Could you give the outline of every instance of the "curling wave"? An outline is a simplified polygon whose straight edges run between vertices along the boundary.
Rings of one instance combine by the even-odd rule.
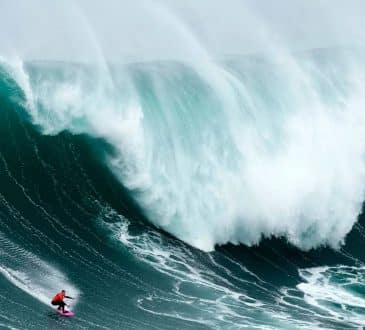
[[[339,246],[356,221],[364,198],[365,163],[365,116],[363,109],[365,102],[361,89],[364,82],[364,65],[360,51],[330,49],[267,59],[255,57],[236,58],[217,63],[209,59],[203,63],[157,62],[122,65],[110,64],[105,66],[48,62],[23,63],[19,60],[14,61],[2,60],[2,74],[13,80],[24,95],[22,102],[32,121],[46,134],[54,135],[66,130],[76,134],[84,134],[105,140],[114,149],[105,152],[105,162],[128,190],[150,221],[187,243],[204,250],[212,250],[216,244],[232,243],[257,244],[263,236],[284,236],[293,244],[303,249],[308,249],[322,245]]]

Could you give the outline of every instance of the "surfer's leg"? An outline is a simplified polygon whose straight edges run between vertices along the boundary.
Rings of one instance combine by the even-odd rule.
[[[56,309],[60,310],[61,309],[61,305],[57,302],[53,301],[50,303],[54,306],[58,306],[58,308]]]

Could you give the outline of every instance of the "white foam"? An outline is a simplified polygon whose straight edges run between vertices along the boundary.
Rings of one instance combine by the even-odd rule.
[[[237,287],[228,280],[208,269],[201,264],[197,263],[189,250],[182,245],[174,246],[170,244],[166,247],[162,237],[158,232],[150,231],[135,236],[130,234],[128,229],[129,225],[128,221],[111,210],[107,210],[101,220],[105,217],[113,219],[115,222],[102,222],[103,226],[110,230],[112,237],[123,244],[132,254],[136,258],[142,262],[151,266],[154,270],[167,276],[172,282],[172,291],[153,294],[142,297],[138,300],[138,307],[151,313],[212,326],[216,325],[214,319],[219,320],[225,324],[234,324],[234,320],[242,324],[255,324],[250,316],[243,315],[237,311],[241,308],[246,308],[247,315],[265,307],[261,302],[248,296],[242,289]],[[168,301],[175,306],[171,311],[163,311],[158,308],[160,304]],[[194,290],[186,292],[184,288],[186,286],[193,286]],[[209,315],[209,319],[202,317],[202,313]],[[242,268],[242,272],[249,272]],[[194,310],[199,307],[198,311]]]
[[[124,248],[128,249],[129,253],[141,262],[151,267],[155,271],[162,274],[168,279],[166,292],[162,288],[142,296],[137,300],[137,306],[147,312],[165,317],[174,318],[206,325],[212,327],[246,327],[254,329],[275,329],[279,327],[286,328],[305,328],[309,326],[316,328],[312,321],[302,320],[295,320],[292,316],[282,305],[273,307],[269,301],[275,301],[275,293],[269,283],[265,282],[236,261],[220,254],[217,261],[214,253],[208,254],[197,251],[193,252],[183,244],[179,244],[176,240],[170,241],[156,231],[146,231],[141,234],[131,234],[129,230],[129,221],[112,210],[106,209],[100,220],[103,226],[109,230],[113,239],[120,242]],[[172,308],[167,310],[159,307],[166,304]],[[224,258],[224,265],[219,262],[219,258]],[[238,273],[231,270],[235,268]],[[265,296],[261,295],[264,290]],[[107,218],[107,222],[102,221]]]
[[[0,55],[0,65],[5,67],[5,68],[9,73],[11,77],[15,80],[25,95],[25,100],[23,100],[27,103],[23,105],[30,111],[32,115],[36,114],[33,111],[34,107],[34,103],[32,91],[29,81],[29,77],[24,69],[23,62],[20,57],[16,56],[12,57],[13,58],[4,57]]]
[[[298,272],[305,282],[298,284],[297,288],[304,293],[304,298],[307,303],[323,311],[334,320],[353,324],[357,326],[365,326],[365,317],[362,311],[365,311],[365,300],[361,293],[356,293],[356,290],[351,290],[349,286],[356,284],[360,286],[364,286],[365,272],[365,267],[335,266],[331,267],[319,267],[302,269]]]

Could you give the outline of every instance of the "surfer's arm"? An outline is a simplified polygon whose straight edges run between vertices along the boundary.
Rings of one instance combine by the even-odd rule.
[[[73,298],[69,296],[65,296],[65,298],[72,299],[73,299]]]

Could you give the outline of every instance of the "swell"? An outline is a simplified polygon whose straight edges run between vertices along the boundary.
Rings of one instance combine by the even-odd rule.
[[[67,275],[66,286],[72,288],[71,284],[81,292],[77,309],[78,318],[72,324],[79,328],[109,327],[143,328],[150,326],[157,328],[207,329],[214,327],[227,328],[243,325],[255,328],[314,328],[353,328],[364,321],[351,318],[345,323],[338,318],[309,307],[302,299],[303,295],[295,286],[304,287],[298,270],[310,267],[345,265],[349,268],[363,265],[365,258],[363,246],[365,235],[363,216],[347,237],[345,245],[338,250],[323,247],[309,252],[304,252],[288,243],[286,237],[263,239],[259,246],[252,247],[227,245],[220,247],[213,253],[204,253],[188,246],[148,225],[127,189],[123,189],[104,161],[109,149],[105,142],[85,135],[75,135],[65,132],[52,136],[42,134],[28,119],[26,110],[13,100],[2,98],[0,117],[0,132],[2,141],[8,141],[0,146],[0,174],[1,186],[0,231],[12,244],[20,247],[8,263],[2,254],[2,265],[14,269],[26,250],[33,261],[33,256]],[[38,310],[44,310],[4,284],[4,292],[0,299],[7,306],[7,314],[12,315],[12,321],[5,320],[5,324],[21,328],[34,322],[33,328],[47,328],[47,324],[38,313],[33,321],[23,304],[14,307],[9,298]],[[60,279],[54,273],[50,278],[56,282]],[[38,277],[31,273],[30,279],[36,282]],[[13,97],[24,97],[14,91]],[[103,318],[94,315],[103,312]],[[25,323],[16,323],[23,317]],[[304,286],[307,295],[311,290]],[[47,286],[42,282],[42,291]],[[51,291],[46,289],[47,298]],[[92,299],[94,304],[86,303]]]
[[[355,52],[338,52],[334,50],[284,57],[281,61],[251,58],[217,63],[212,61],[202,64],[165,62],[103,67],[63,63],[29,63],[5,64],[9,78],[17,86],[23,107],[23,111],[44,134],[56,137],[61,131],[87,137],[98,141],[98,160],[103,162],[120,181],[132,199],[152,223],[190,244],[204,250],[211,250],[217,244],[231,243],[257,244],[262,237],[282,236],[303,250],[324,245],[339,246],[356,221],[363,199],[364,166],[363,162],[365,125],[361,109],[364,102],[360,92],[363,80],[361,57]]]
[[[85,225],[96,225],[85,218],[89,214],[98,214],[100,206],[116,210],[134,224],[140,225],[147,230],[149,226],[144,214],[131,196],[132,192],[122,186],[104,160],[114,153],[113,148],[101,139],[92,138],[84,134],[76,135],[64,132],[54,136],[44,135],[31,123],[26,109],[21,105],[25,103],[25,96],[16,84],[7,89],[1,89],[0,138],[8,143],[1,143],[1,199],[5,207],[1,209],[3,217],[19,216],[22,222],[12,221],[10,228],[2,221],[2,232],[10,235],[14,234],[14,240],[20,242],[27,235],[25,230],[29,223],[27,219],[37,219],[34,215],[34,208],[42,215],[39,219],[56,214],[67,221],[71,221],[76,235],[84,235]],[[360,262],[365,262],[362,246],[365,235],[365,221],[362,210],[356,224],[347,236],[340,252],[324,246],[304,252],[289,243],[285,236],[264,238],[257,249],[264,255],[272,248],[279,251],[277,255],[281,255],[281,250],[286,251],[283,255],[293,254],[295,259],[299,258],[294,251],[309,257],[316,264],[321,264],[325,260],[330,265],[339,263],[348,264],[345,259],[352,256]],[[217,250],[232,250],[235,255],[252,249],[248,246],[236,247],[230,243]],[[47,241],[47,237],[40,233],[51,228],[44,227],[45,223],[41,222],[38,227],[43,229],[35,232],[40,235],[37,239]],[[66,207],[69,202],[75,207],[76,215],[70,217]],[[43,202],[38,206],[31,201],[32,197],[40,198]],[[29,204],[19,201],[19,192],[24,195]],[[297,267],[309,267],[304,258]],[[347,252],[341,258],[341,251]],[[37,230],[37,221],[33,224]],[[132,232],[139,230],[132,228]],[[267,259],[273,259],[273,255]],[[74,222],[78,218],[82,219]]]

